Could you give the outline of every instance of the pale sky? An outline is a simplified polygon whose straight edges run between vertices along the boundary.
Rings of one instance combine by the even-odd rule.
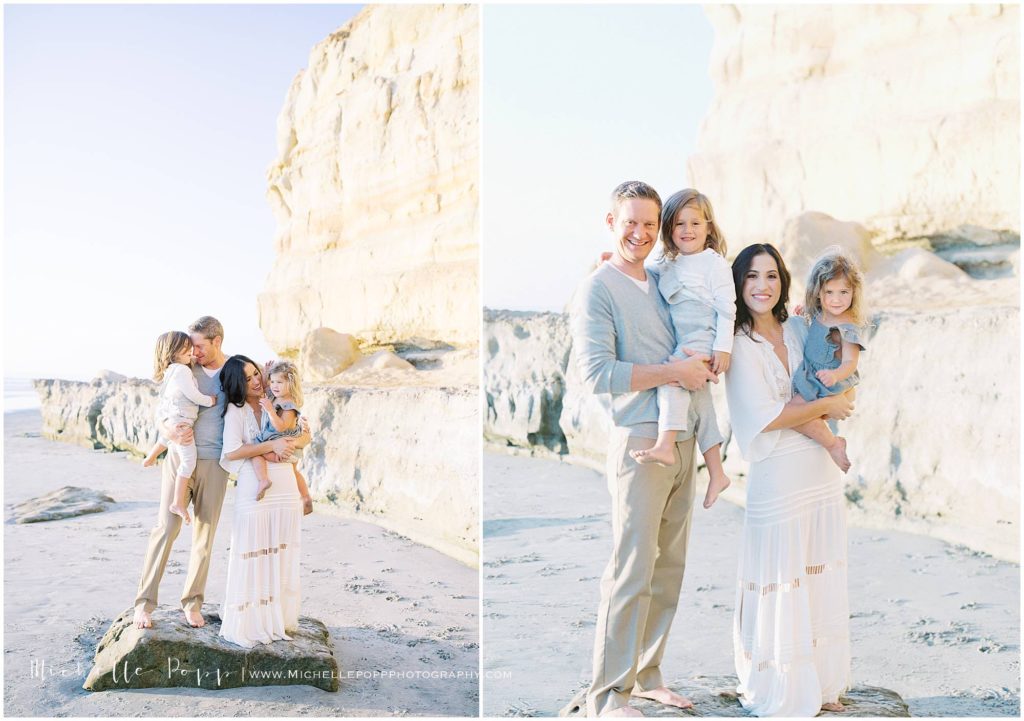
[[[148,378],[156,336],[168,330],[183,329],[200,315],[212,314],[225,324],[225,350],[262,360],[273,356],[258,327],[256,299],[272,266],[275,223],[265,196],[265,173],[276,152],[276,119],[294,75],[306,67],[311,47],[353,17],[359,5],[16,5],[4,7],[4,375],[11,377],[58,377],[88,380],[101,368]]]
[[[713,97],[708,71],[713,36],[711,25],[698,5],[612,5],[514,6],[488,5],[483,7],[483,211],[483,303],[490,308],[560,311],[601,250],[612,248],[604,223],[610,191],[623,180],[643,180],[653,185],[664,198],[688,185],[685,160],[693,152],[699,125]]]

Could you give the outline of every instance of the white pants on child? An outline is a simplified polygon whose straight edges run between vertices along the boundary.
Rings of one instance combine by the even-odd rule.
[[[191,477],[196,467],[197,461],[197,449],[194,442],[185,444],[170,442],[166,444],[169,449],[173,449],[178,453],[180,461],[176,474],[177,478],[185,477],[186,478]]]
[[[720,432],[709,386],[705,384],[700,390],[691,392],[677,386],[664,385],[657,387],[657,400],[659,412],[658,426],[659,432],[670,431],[684,431],[690,428],[690,423],[694,423],[694,432],[700,452],[705,453],[714,446],[725,442]]]

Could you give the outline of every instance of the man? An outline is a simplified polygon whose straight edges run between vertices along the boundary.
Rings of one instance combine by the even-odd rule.
[[[693,422],[677,436],[675,465],[637,464],[629,451],[653,447],[657,437],[658,409],[654,387],[674,383],[693,391],[704,389],[706,380],[718,381],[701,355],[668,362],[675,343],[668,309],[643,264],[657,241],[662,203],[654,188],[635,180],[619,185],[612,194],[612,207],[605,220],[615,239],[615,253],[583,283],[573,320],[574,345],[584,381],[593,392],[610,394],[613,425],[607,467],[612,503],[613,554],[602,577],[593,661],[594,677],[587,695],[587,716],[639,716],[643,714],[628,705],[631,694],[681,708],[693,706],[689,700],[665,687],[659,668],[677,603],[684,570],[695,484]]]
[[[203,316],[189,327],[195,361],[193,372],[201,393],[218,397],[217,404],[211,407],[200,407],[197,419],[191,428],[185,423],[160,429],[169,439],[179,443],[187,443],[194,439],[198,458],[195,470],[189,482],[187,493],[193,504],[192,548],[181,602],[187,623],[196,628],[206,625],[201,612],[215,534],[227,486],[227,471],[220,466],[224,425],[223,416],[225,396],[220,383],[220,372],[227,359],[221,349],[224,333],[221,323],[211,316]],[[151,613],[157,604],[159,586],[172,546],[180,531],[182,518],[168,511],[174,496],[175,470],[180,462],[173,450],[169,450],[162,467],[160,504],[157,525],[152,529],[135,603],[134,624],[140,628],[152,627]],[[276,452],[284,459],[290,456],[293,448],[308,443],[308,435],[298,439],[284,438],[265,443],[264,452]]]

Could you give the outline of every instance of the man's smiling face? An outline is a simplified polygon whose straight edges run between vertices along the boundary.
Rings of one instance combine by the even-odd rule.
[[[606,221],[615,238],[617,254],[630,265],[642,264],[653,248],[657,238],[660,222],[660,213],[658,205],[655,201],[647,198],[632,198],[620,201],[614,211],[608,214]]]

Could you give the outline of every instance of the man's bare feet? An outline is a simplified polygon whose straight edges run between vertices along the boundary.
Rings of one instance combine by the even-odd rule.
[[[843,473],[847,473],[851,465],[846,452],[847,443],[845,437],[835,436],[835,443],[830,447],[826,448],[830,456]]]
[[[186,525],[191,524],[191,518],[186,508],[175,503],[170,505],[168,509],[170,513],[180,516]]]
[[[842,712],[846,709],[844,705],[837,701],[835,702],[823,703],[821,707],[822,711],[837,712]]]
[[[651,690],[638,692],[635,689],[632,696],[653,700],[662,704],[682,709],[692,708],[693,704],[691,700],[665,687],[660,687]]]
[[[260,479],[257,489],[256,498],[255,496],[256,501],[260,501],[272,484],[269,479]]]
[[[625,705],[600,714],[600,717],[643,717],[644,714],[639,710],[628,705]]]
[[[675,462],[674,443],[663,447],[656,445],[650,449],[630,451],[630,455],[636,462],[641,464],[656,463],[663,466],[672,466]]]
[[[184,609],[185,619],[189,626],[196,628],[199,628],[205,626],[205,620],[200,611]]]
[[[704,509],[709,509],[716,501],[720,493],[729,487],[731,483],[730,479],[723,473],[718,473],[710,472],[710,479],[703,505]]]
[[[303,506],[303,515],[310,515],[313,511],[313,504],[312,500],[310,496],[306,495],[301,497]]]
[[[133,622],[136,627],[140,629],[147,628],[152,628],[152,622],[150,614],[141,607],[136,609],[134,615]]]

